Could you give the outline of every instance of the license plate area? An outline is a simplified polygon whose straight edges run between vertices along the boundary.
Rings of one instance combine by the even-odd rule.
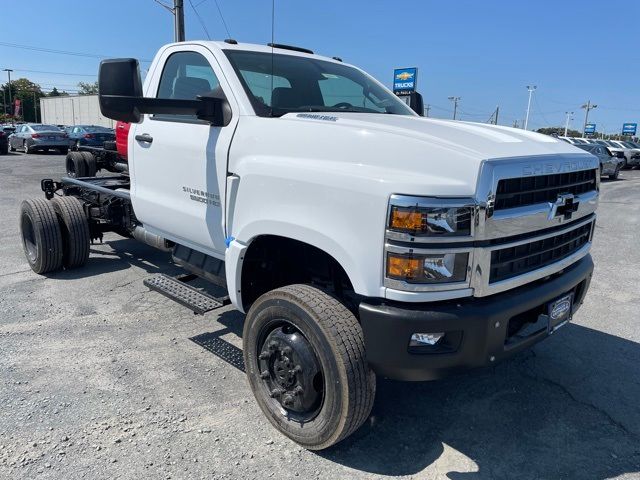
[[[560,297],[550,302],[547,306],[548,328],[549,335],[553,333],[560,328],[570,322],[572,318],[573,302],[574,293],[572,292],[563,295]]]

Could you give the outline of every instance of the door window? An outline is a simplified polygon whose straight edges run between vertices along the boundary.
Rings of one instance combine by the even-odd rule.
[[[184,51],[172,54],[165,64],[161,77],[157,94],[157,98],[191,100],[195,100],[198,95],[203,95],[212,92],[221,93],[220,84],[211,66],[204,56],[196,52]],[[154,118],[189,119],[196,119],[194,115],[164,115],[154,115]]]

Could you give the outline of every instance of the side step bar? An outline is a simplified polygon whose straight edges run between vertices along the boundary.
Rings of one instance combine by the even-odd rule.
[[[165,274],[157,274],[142,281],[148,288],[157,292],[192,310],[194,313],[202,315],[207,312],[221,307],[229,303],[228,297],[220,298],[214,297],[196,288],[185,283],[185,281],[191,280],[196,276],[187,275],[177,278],[173,278]]]

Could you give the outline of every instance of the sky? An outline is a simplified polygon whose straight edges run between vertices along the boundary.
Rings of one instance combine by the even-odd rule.
[[[525,1],[515,0],[396,1],[378,0],[275,0],[275,42],[307,47],[320,54],[339,57],[366,70],[390,88],[395,67],[419,67],[418,86],[432,117],[452,118],[453,106],[449,96],[461,96],[458,112],[462,120],[486,122],[498,105],[500,125],[522,124],[528,101],[527,85],[537,86],[532,98],[529,128],[564,125],[567,112],[575,112],[569,126],[581,130],[585,111],[579,107],[589,100],[599,106],[590,112],[589,121],[597,124],[597,130],[609,133],[619,132],[623,122],[640,122],[640,50],[637,43],[640,30],[640,1],[552,0]],[[152,0],[30,0],[27,7],[36,13],[28,21],[5,19],[0,28],[0,69],[13,68],[12,78],[27,77],[49,91],[53,86],[73,93],[79,81],[95,81],[100,57],[132,57],[149,61],[161,45],[173,41],[173,16]],[[187,40],[233,38],[241,42],[265,44],[271,41],[271,0],[184,0]],[[15,47],[16,45],[83,54],[90,56],[55,53]],[[0,0],[0,4],[15,5],[15,0]],[[0,82],[6,82],[5,73],[0,71]]]

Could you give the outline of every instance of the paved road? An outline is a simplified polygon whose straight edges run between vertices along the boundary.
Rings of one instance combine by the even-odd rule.
[[[62,155],[0,155],[0,345],[0,478],[291,478],[360,478],[395,477],[467,479],[569,479],[640,478],[640,330],[638,326],[640,271],[640,171],[626,171],[617,182],[604,182],[594,249],[596,271],[587,300],[573,323],[536,348],[498,366],[432,383],[411,384],[380,380],[375,407],[369,422],[356,434],[334,448],[318,453],[307,452],[276,433],[262,416],[243,377],[240,351],[243,316],[228,308],[199,317],[144,287],[141,280],[155,272],[178,272],[165,255],[129,240],[107,235],[104,245],[94,245],[87,268],[40,277],[32,273],[24,260],[18,235],[17,212],[21,199],[38,193],[41,176],[62,174]]]

